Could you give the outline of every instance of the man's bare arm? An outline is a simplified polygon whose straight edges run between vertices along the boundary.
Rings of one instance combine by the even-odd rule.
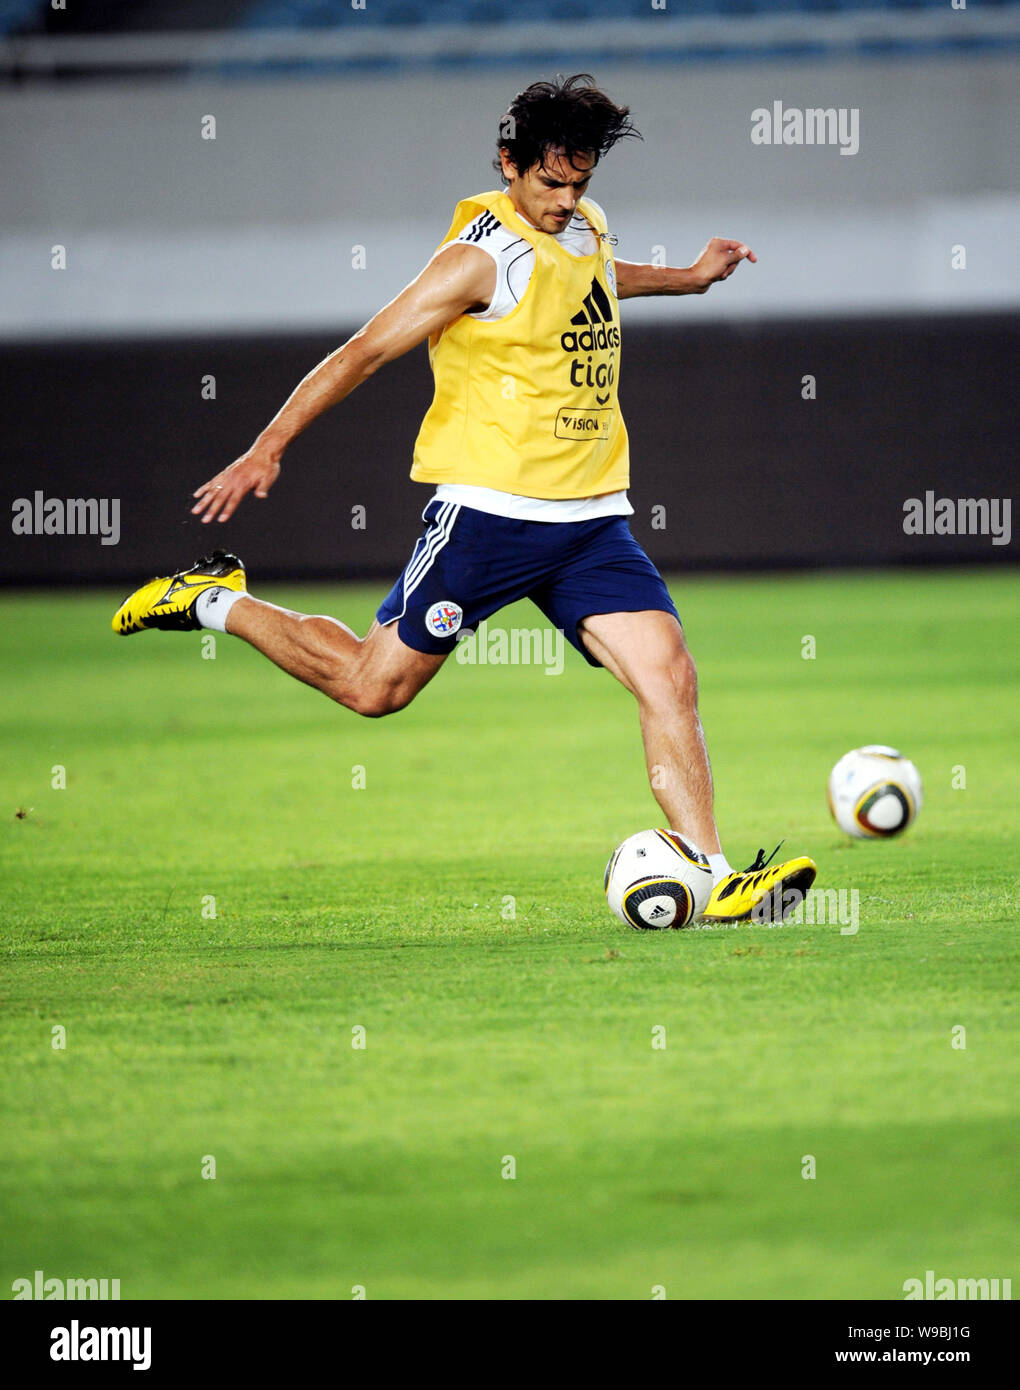
[[[197,502],[191,511],[205,522],[227,520],[248,492],[264,498],[279,475],[281,457],[288,444],[322,413],[342,400],[381,366],[410,351],[465,312],[482,308],[489,303],[495,288],[496,264],[486,252],[461,243],[442,248],[414,281],[355,334],[307,375],[251,446],[242,456],[194,492]]]
[[[684,268],[659,266],[616,260],[617,292],[620,299],[643,296],[665,295],[702,294],[713,284],[727,279],[744,258],[756,263],[758,257],[744,243],[722,238],[712,238],[692,266]]]

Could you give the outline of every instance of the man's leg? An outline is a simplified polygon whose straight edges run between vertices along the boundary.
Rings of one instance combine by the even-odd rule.
[[[328,616],[300,614],[257,599],[248,593],[245,566],[235,554],[218,549],[186,569],[149,580],[126,597],[112,618],[112,630],[123,637],[152,628],[168,631],[191,631],[203,627],[240,636],[285,671],[358,713],[373,717],[401,710],[427,684],[445,660],[448,651],[424,653],[402,641],[395,622],[375,620],[364,640],[343,623]],[[403,577],[387,599],[395,621],[399,613],[393,602],[403,591]],[[444,543],[450,536],[437,523],[436,531]],[[384,620],[391,614],[380,610]]]
[[[646,759],[652,789],[670,828],[685,833],[706,856],[721,853],[713,812],[713,785],[707,749],[698,711],[696,670],[677,619],[663,610],[590,615],[582,620],[578,627],[585,646],[637,698]]]
[[[769,867],[762,850],[746,871],[728,871],[721,853],[712,808],[712,781],[706,746],[697,710],[696,672],[678,621],[670,612],[653,610],[588,616],[578,625],[583,643],[594,656],[637,696],[651,785],[671,829],[682,831],[711,859],[717,880],[701,920],[708,922],[779,920],[802,900],[818,873],[814,861],[804,855]]]
[[[289,674],[357,713],[374,718],[404,708],[437,672],[447,656],[422,653],[407,646],[398,635],[396,622],[383,627],[376,620],[363,640],[339,620],[323,615],[304,615],[245,595],[234,602],[226,619],[226,631],[245,640]]]

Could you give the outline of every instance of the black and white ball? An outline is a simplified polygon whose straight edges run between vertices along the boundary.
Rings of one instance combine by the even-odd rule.
[[[890,838],[904,832],[915,820],[923,801],[922,781],[916,766],[895,749],[884,745],[869,745],[850,751],[836,763],[829,776],[828,795],[830,810],[839,827],[852,837],[872,839]]]
[[[615,850],[606,868],[604,886],[609,908],[620,921],[637,930],[680,929],[704,913],[713,886],[713,874],[705,855],[687,839],[670,830],[650,829],[632,835]]]

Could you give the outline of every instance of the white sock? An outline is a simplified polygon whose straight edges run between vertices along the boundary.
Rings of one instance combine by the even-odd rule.
[[[707,856],[710,867],[713,873],[715,882],[719,882],[733,871],[726,857],[723,853],[720,852],[715,854],[711,854]]]
[[[222,586],[214,586],[204,591],[196,600],[196,617],[203,628],[226,632],[226,618],[235,602],[242,598],[248,597],[247,593],[235,591]]]

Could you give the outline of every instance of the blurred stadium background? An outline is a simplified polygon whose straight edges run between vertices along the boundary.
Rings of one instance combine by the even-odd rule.
[[[1014,476],[1020,220],[1015,134],[1020,124],[1020,4],[826,0],[584,0],[355,0],[101,0],[57,10],[46,0],[0,0],[0,182],[5,190],[0,262],[0,363],[10,404],[5,451],[11,495],[120,497],[121,542],[23,535],[5,548],[0,580],[124,582],[156,566],[189,562],[204,540],[187,510],[191,489],[242,451],[305,372],[413,277],[444,233],[456,199],[496,182],[490,166],[499,116],[514,93],[538,77],[586,69],[632,110],[645,138],[608,156],[593,186],[625,258],[689,264],[710,234],[741,236],[761,259],[703,298],[627,303],[621,396],[633,440],[635,533],[664,568],[1013,560],[1017,549],[982,536],[905,536],[906,497],[1008,497]],[[293,445],[269,505],[246,505],[227,533],[258,575],[302,578],[391,577],[407,558],[426,493],[406,481],[412,442],[431,391],[424,348],[379,375]],[[791,106],[858,109],[860,148],[755,145],[750,138],[753,109]],[[353,505],[367,506],[366,530],[350,529]],[[651,529],[654,505],[666,505],[666,529]],[[55,245],[66,247],[66,270],[50,268]],[[802,399],[804,377],[815,377],[817,399]]]

